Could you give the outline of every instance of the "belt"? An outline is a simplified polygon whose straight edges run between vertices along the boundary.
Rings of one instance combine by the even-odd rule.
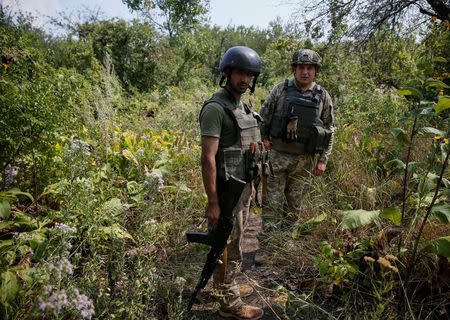
[[[280,139],[274,138],[271,141],[272,148],[279,152],[282,152],[292,154],[299,154],[299,155],[307,153],[305,149],[305,145],[304,143],[294,142],[285,142]]]

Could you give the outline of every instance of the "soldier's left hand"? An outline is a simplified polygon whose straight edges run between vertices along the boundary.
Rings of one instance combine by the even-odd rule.
[[[312,173],[316,176],[322,176],[326,169],[326,163],[319,161],[318,161],[316,166]]]
[[[296,140],[297,138],[297,130],[298,120],[297,118],[293,118],[288,122],[286,132],[287,130],[286,135],[288,140]]]
[[[254,200],[256,195],[256,191],[257,192],[254,185],[254,182],[252,182],[251,185],[251,199],[252,199]]]

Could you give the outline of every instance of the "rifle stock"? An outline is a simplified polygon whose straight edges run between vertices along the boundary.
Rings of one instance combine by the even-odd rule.
[[[186,237],[188,242],[191,243],[199,243],[211,246],[211,238],[210,233],[196,232],[186,232]]]
[[[225,182],[223,190],[219,198],[220,215],[218,224],[214,226],[209,233],[189,232],[186,235],[188,242],[194,242],[206,244],[212,246],[207,256],[201,275],[188,304],[188,311],[191,309],[197,297],[198,292],[205,287],[213,273],[221,257],[233,227],[233,210],[236,206],[244,189],[246,182],[232,176]]]

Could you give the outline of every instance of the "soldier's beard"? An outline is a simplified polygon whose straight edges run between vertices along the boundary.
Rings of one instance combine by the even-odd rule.
[[[244,94],[247,90],[249,86],[250,85],[246,84],[241,86],[236,86],[232,83],[230,81],[229,87],[230,91],[232,91],[239,94]]]

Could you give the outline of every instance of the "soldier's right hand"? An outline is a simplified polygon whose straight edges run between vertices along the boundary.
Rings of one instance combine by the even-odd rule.
[[[214,225],[215,225],[218,223],[220,215],[220,208],[218,203],[214,202],[208,202],[207,206],[206,207],[206,211],[205,215],[210,223]]]

